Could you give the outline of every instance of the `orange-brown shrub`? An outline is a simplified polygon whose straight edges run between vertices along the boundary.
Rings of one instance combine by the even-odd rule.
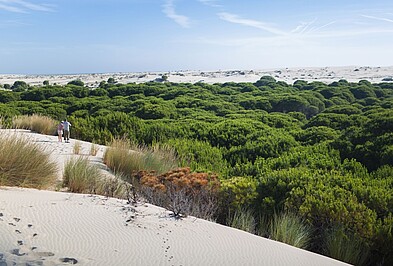
[[[218,208],[218,195],[220,188],[220,182],[217,175],[208,173],[199,173],[191,172],[190,167],[186,167],[176,169],[160,175],[157,175],[153,172],[142,171],[137,174],[140,181],[142,192],[147,199],[154,204],[159,204],[171,211],[176,218],[182,215],[193,215],[202,218],[209,219],[213,218]]]

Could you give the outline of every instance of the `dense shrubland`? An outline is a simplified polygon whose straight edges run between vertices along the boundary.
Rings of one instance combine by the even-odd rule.
[[[147,147],[169,147],[175,151],[180,166],[190,167],[190,178],[199,173],[218,176],[220,183],[219,207],[214,218],[221,223],[239,224],[236,219],[249,219],[238,227],[253,227],[251,231],[256,232],[264,224],[273,224],[281,212],[296,214],[312,233],[307,245],[309,249],[357,264],[393,264],[393,83],[372,84],[367,81],[352,83],[342,80],[331,83],[297,81],[292,85],[277,81],[270,77],[263,77],[255,83],[196,84],[161,82],[138,84],[101,83],[99,88],[91,90],[76,82],[63,86],[30,87],[20,82],[6,90],[0,91],[0,111],[3,127],[11,125],[15,116],[41,114],[62,121],[66,116],[73,126],[71,137],[107,145],[115,139],[124,138],[130,142]],[[146,179],[166,186],[169,173],[145,174]],[[162,201],[170,205],[170,195],[165,195],[168,190],[161,187]],[[355,250],[362,250],[368,257],[360,259]],[[352,254],[349,244],[358,243]],[[274,238],[272,231],[264,233]],[[349,254],[343,254],[341,250],[347,250]]]

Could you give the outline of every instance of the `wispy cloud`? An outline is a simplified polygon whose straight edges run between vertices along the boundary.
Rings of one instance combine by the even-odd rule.
[[[165,15],[169,18],[173,20],[182,27],[185,28],[189,28],[190,26],[190,19],[187,17],[186,16],[177,14],[175,8],[174,4],[174,0],[167,0],[163,6],[163,11]]]
[[[17,7],[10,5],[3,4],[1,3],[5,1],[0,1],[0,10],[3,10],[16,13],[26,13],[26,11],[18,7]]]
[[[383,21],[393,23],[393,20],[391,19],[381,17],[377,17],[368,15],[360,15],[363,17],[375,20]]]
[[[49,12],[54,11],[52,7],[50,5],[42,4],[37,4],[30,2],[32,1],[16,0],[0,0],[0,10],[3,10],[16,13],[27,13],[30,11],[36,11]]]
[[[301,34],[305,32],[309,29],[311,25],[315,23],[317,19],[312,20],[314,21],[307,22],[303,22],[299,25],[293,30],[292,29],[291,33],[297,33]]]
[[[220,1],[216,0],[197,0],[200,2],[205,5],[213,7],[223,7],[219,4],[216,3]]]
[[[320,30],[331,25],[335,24],[338,21],[332,21],[330,22],[325,24],[321,26],[315,26],[310,29],[309,29],[308,33],[318,32]]]
[[[267,23],[260,21],[242,18],[238,15],[224,12],[220,13],[218,13],[219,18],[225,21],[233,23],[256,28],[261,29],[276,35],[287,35],[287,33],[274,27]]]

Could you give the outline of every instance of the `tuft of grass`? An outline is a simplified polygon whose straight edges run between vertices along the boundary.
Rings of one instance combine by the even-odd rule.
[[[100,180],[96,193],[97,194],[102,195],[108,197],[113,197],[123,199],[128,199],[129,201],[129,197],[130,189],[131,185],[123,180],[123,178],[119,176],[111,177],[108,176]]]
[[[93,143],[92,142],[90,149],[90,155],[92,156],[96,156],[98,152],[99,148],[99,146],[97,144]]]
[[[132,180],[133,175],[142,170],[149,171],[154,171],[159,174],[166,172],[177,167],[177,160],[174,151],[167,148],[157,146],[153,147],[148,147],[135,145],[124,139],[115,139],[107,149],[104,154],[104,162],[112,171]]]
[[[35,114],[33,115],[28,115],[18,116],[13,119],[12,126],[13,128],[24,129],[32,130],[33,131],[42,134],[50,135],[54,135],[56,131],[57,121],[49,117],[44,116]]]
[[[237,209],[232,216],[231,214],[227,220],[227,225],[231,227],[235,228],[251,233],[255,234],[256,222],[253,213],[248,209]]]
[[[63,177],[63,187],[67,187],[71,192],[80,193],[95,193],[100,185],[100,181],[104,178],[97,165],[94,165],[90,163],[87,157],[79,156],[80,157],[72,158],[67,161],[64,168]]]
[[[57,167],[55,163],[50,160],[50,155],[46,153],[35,144],[28,141],[27,139],[17,135],[8,135],[0,134],[0,185],[7,186],[17,186],[35,188],[41,189],[50,187],[55,183],[57,172]]]
[[[162,174],[167,172],[178,167],[179,164],[175,149],[167,145],[158,143],[151,147],[139,146],[134,146],[134,150],[135,149],[144,154],[143,158],[144,158],[144,170],[154,171],[159,174]]]
[[[137,171],[141,168],[142,162],[142,156],[136,152],[131,150],[129,141],[122,139],[115,139],[111,144],[106,150],[104,154],[103,160],[106,165],[113,171],[117,174],[124,176],[130,177],[132,172]]]
[[[82,145],[81,145],[80,141],[75,141],[73,148],[73,153],[77,155],[80,154]]]
[[[346,233],[342,228],[333,228],[326,233],[324,244],[325,247],[323,251],[324,255],[328,256],[335,259],[339,260],[355,265],[365,265],[369,254],[369,249],[362,241],[351,234]]]
[[[1,116],[0,117],[0,129],[5,128],[6,123],[5,120],[6,120],[5,117]]]
[[[262,224],[261,232],[267,231],[271,239],[278,241],[300,248],[305,249],[308,247],[311,240],[311,236],[312,232],[311,227],[307,226],[303,220],[298,216],[289,212],[285,212],[280,214],[274,214],[272,219],[267,227],[268,229],[262,227],[266,227],[266,223]]]

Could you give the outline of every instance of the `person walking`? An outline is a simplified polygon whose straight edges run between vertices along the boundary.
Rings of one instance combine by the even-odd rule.
[[[64,138],[65,142],[68,143],[69,143],[70,131],[71,123],[68,122],[66,118],[64,122],[63,122]]]
[[[61,121],[58,125],[57,127],[58,141],[61,142],[62,142],[63,125],[63,121]]]

